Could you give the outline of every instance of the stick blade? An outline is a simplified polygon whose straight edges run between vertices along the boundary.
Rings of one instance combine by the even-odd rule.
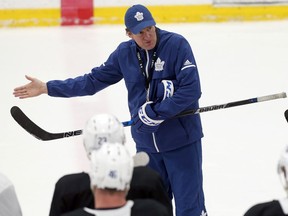
[[[10,110],[11,115],[18,124],[25,130],[36,138],[40,140],[46,141],[47,140],[51,140],[51,138],[50,133],[44,130],[38,126],[32,121],[28,118],[20,108],[16,106],[13,106]],[[62,137],[57,136],[60,138]]]

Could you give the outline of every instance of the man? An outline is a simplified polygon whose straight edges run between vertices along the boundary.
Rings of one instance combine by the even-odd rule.
[[[22,216],[22,212],[21,209],[15,190],[13,183],[7,178],[4,174],[0,173],[0,216]]]
[[[64,213],[70,212],[76,209],[86,207],[93,208],[95,200],[90,186],[91,184],[89,174],[85,172],[77,173],[65,175],[59,179],[56,183],[52,201],[51,203],[49,216],[59,216]],[[147,154],[140,153],[138,152],[133,158],[134,168],[129,190],[126,199],[133,200],[141,198],[142,199],[153,199],[157,201],[165,207],[171,216],[173,213],[172,204],[166,192],[161,178],[158,173],[146,166],[149,161]],[[113,115],[103,113],[94,115],[88,120],[83,130],[83,140],[88,159],[90,160],[92,152],[99,150],[101,146],[107,142],[111,144],[116,143],[120,143],[124,146],[126,141],[123,124]]]
[[[130,183],[133,171],[133,160],[125,146],[119,143],[105,143],[97,150],[91,152],[91,169],[90,174],[91,184],[94,196],[96,197],[93,208],[81,208],[62,215],[65,216],[87,216],[91,215],[106,216],[110,215],[115,216],[169,216],[167,209],[163,205],[152,199],[134,200],[126,200],[126,196],[130,187]]]
[[[158,172],[164,181],[166,189],[172,199],[174,195],[177,216],[191,216],[206,215],[203,187],[202,166],[202,147],[201,140],[203,136],[200,115],[196,114],[179,118],[173,118],[182,111],[198,108],[201,94],[200,81],[197,67],[191,47],[185,38],[178,34],[162,30],[158,28],[149,10],[144,5],[135,5],[127,9],[125,16],[126,34],[131,40],[121,43],[117,48],[101,66],[93,68],[91,73],[71,79],[63,80],[51,80],[46,83],[32,77],[25,77],[32,82],[14,89],[14,97],[27,98],[45,94],[56,97],[68,97],[92,95],[111,85],[124,79],[128,94],[128,103],[133,123],[131,130],[132,136],[136,144],[137,151],[144,151],[149,154],[150,161],[149,166]]]
[[[286,197],[278,200],[274,200],[262,203],[257,204],[251,207],[244,215],[245,216],[287,216],[288,214],[288,198]],[[288,195],[288,146],[286,146],[284,151],[282,152],[278,162],[277,171],[278,174],[280,178],[282,185]]]

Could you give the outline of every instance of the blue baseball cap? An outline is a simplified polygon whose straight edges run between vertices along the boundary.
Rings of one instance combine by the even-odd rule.
[[[126,28],[132,32],[133,34],[137,34],[143,29],[150,26],[154,26],[157,24],[156,23],[153,18],[151,13],[150,12],[145,6],[139,4],[131,6],[126,12],[125,17],[125,22]]]

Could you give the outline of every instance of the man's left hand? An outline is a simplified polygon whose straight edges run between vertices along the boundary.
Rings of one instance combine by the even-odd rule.
[[[148,102],[147,102],[140,107],[137,114],[132,118],[132,120],[134,123],[134,127],[136,127],[138,132],[147,133],[152,133],[156,132],[160,125],[164,120],[164,118],[157,115],[153,109],[152,107],[154,102],[150,101]]]

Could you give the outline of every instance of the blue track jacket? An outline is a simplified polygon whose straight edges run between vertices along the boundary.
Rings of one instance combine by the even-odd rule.
[[[164,118],[165,120],[156,132],[151,134],[138,132],[132,125],[131,128],[132,137],[136,143],[137,150],[144,150],[150,152],[160,152],[172,150],[190,144],[203,137],[200,115],[196,114],[177,118],[171,118],[181,112],[187,110],[199,108],[198,101],[201,95],[201,90],[199,76],[197,66],[190,46],[188,42],[183,36],[157,28],[157,45],[155,66],[150,73],[151,78],[148,90],[145,87],[145,77],[140,68],[137,56],[137,50],[139,51],[147,74],[149,70],[153,51],[147,51],[138,47],[134,40],[122,42],[117,48],[101,66],[93,68],[90,73],[75,78],[71,78],[64,80],[52,80],[47,83],[48,95],[58,97],[72,97],[77,96],[92,95],[103,89],[124,79],[128,94],[128,100],[129,110],[132,116],[137,114],[139,108],[147,101],[153,101],[157,103],[153,106],[155,113]],[[163,100],[159,99],[157,95],[163,80],[169,80],[173,81],[175,90],[173,96]]]

